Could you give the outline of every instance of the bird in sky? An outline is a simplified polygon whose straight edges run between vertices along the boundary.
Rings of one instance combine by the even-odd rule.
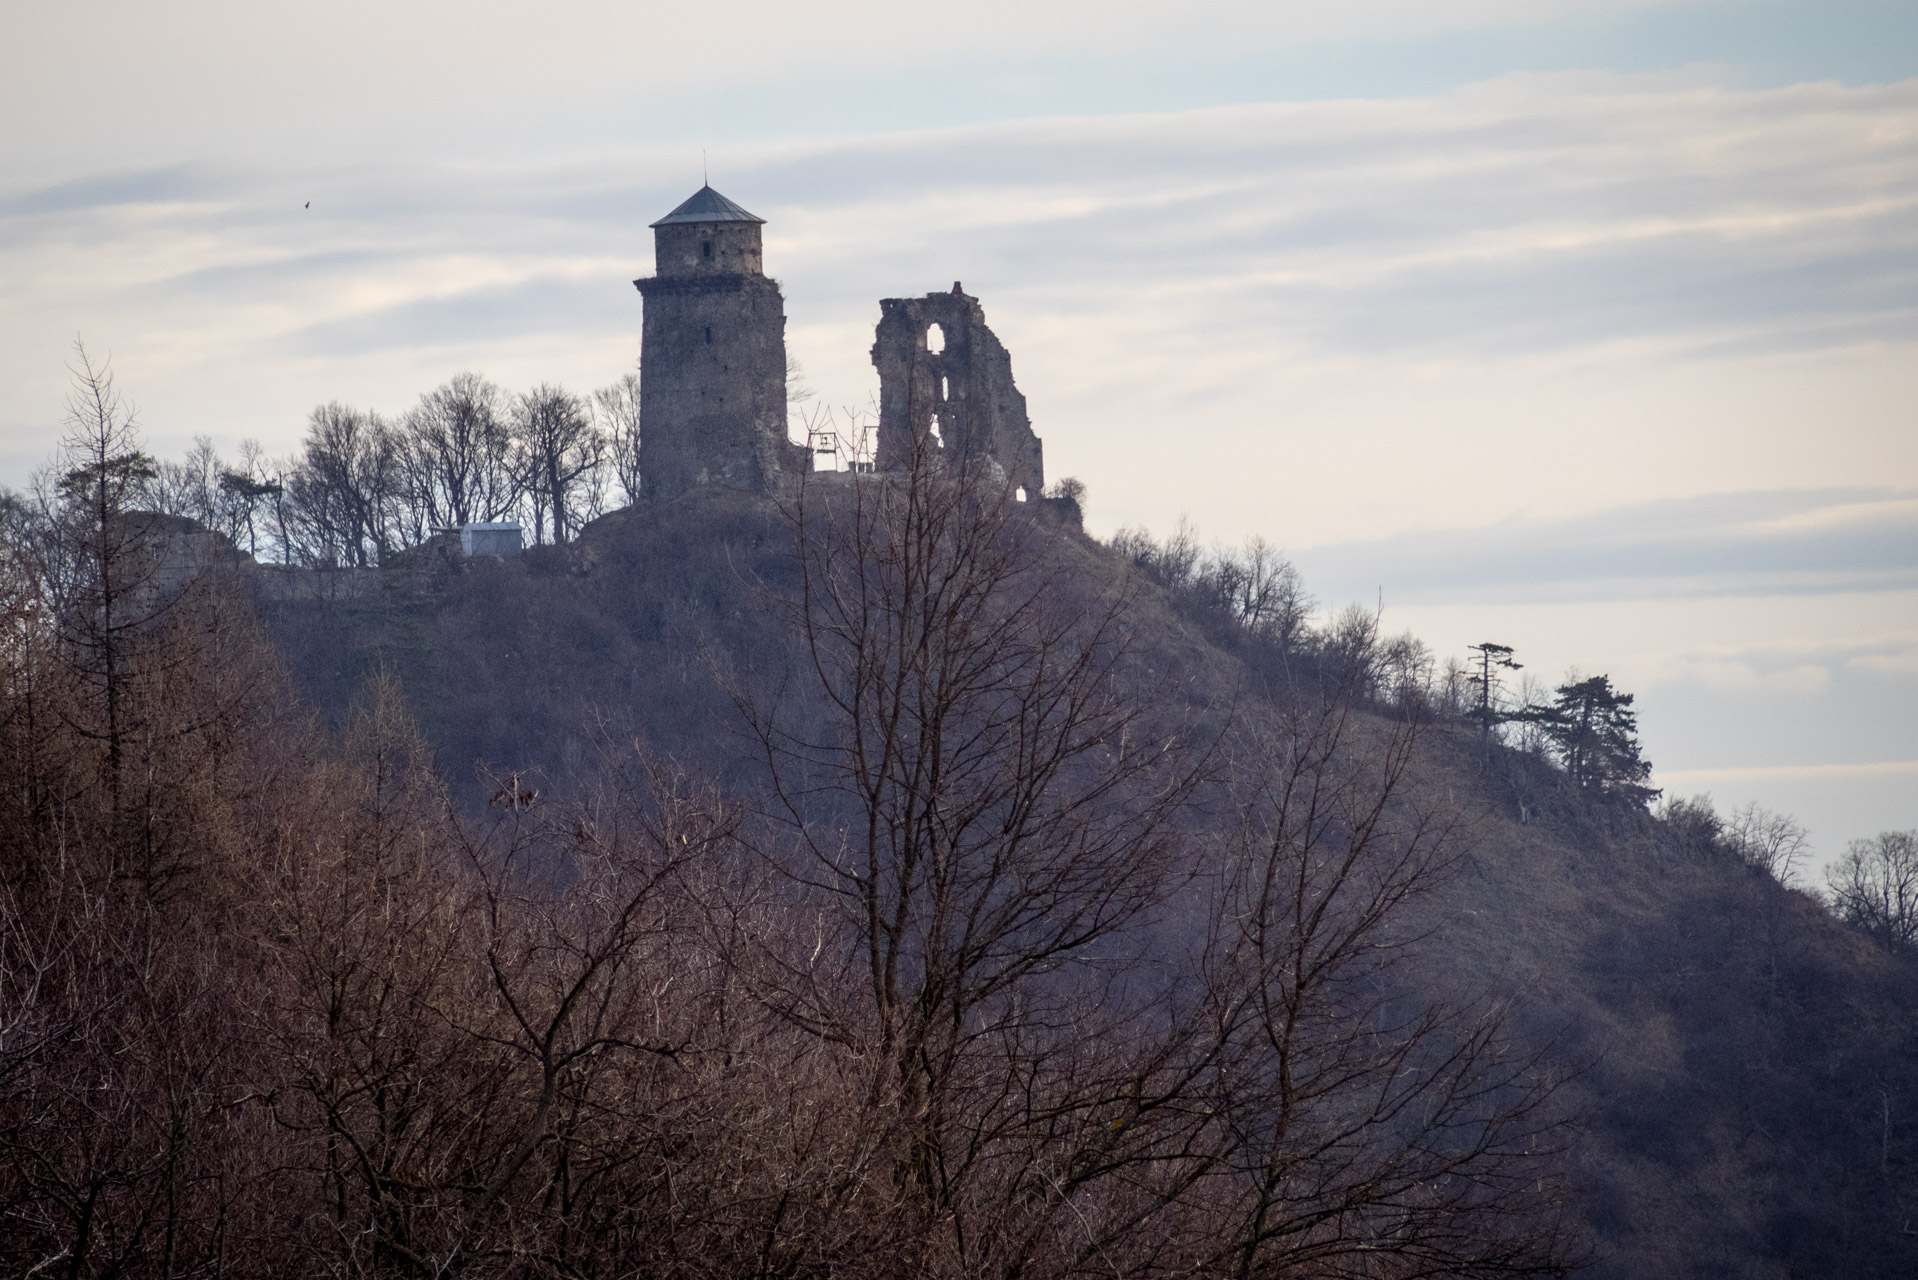
[[[303,207],[309,209],[310,209],[310,201],[307,201]]]

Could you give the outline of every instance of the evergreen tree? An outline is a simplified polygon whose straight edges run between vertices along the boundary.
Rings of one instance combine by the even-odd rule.
[[[1503,711],[1500,706],[1498,669],[1520,670],[1523,666],[1512,659],[1513,647],[1491,642],[1468,646],[1475,658],[1468,660],[1468,670],[1474,665],[1479,669],[1467,676],[1468,683],[1476,687],[1478,696],[1475,705],[1466,712],[1467,718],[1475,720],[1481,725],[1482,734],[1488,738],[1492,725],[1515,717]]]
[[[1640,803],[1650,802],[1660,791],[1645,784],[1653,766],[1641,758],[1632,695],[1615,689],[1605,674],[1559,685],[1553,705],[1530,708],[1527,713],[1542,725],[1573,782],[1588,790],[1626,797]]]

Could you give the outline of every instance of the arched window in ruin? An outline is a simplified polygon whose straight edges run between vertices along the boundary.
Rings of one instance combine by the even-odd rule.
[[[945,344],[945,335],[941,325],[935,322],[928,326],[926,337],[926,349],[929,353],[938,354],[943,352]]]

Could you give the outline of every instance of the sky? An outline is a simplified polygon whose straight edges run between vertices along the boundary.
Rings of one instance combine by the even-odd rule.
[[[1009,348],[1052,474],[1086,482],[1092,531],[1191,524],[1207,542],[1262,536],[1284,547],[1328,609],[1360,601],[1449,656],[1480,640],[1506,642],[1542,684],[1602,672],[1633,693],[1659,786],[1795,814],[1824,858],[1881,829],[1918,827],[1918,6],[1865,0],[1351,0],[1338,4],[979,1],[970,4],[342,3],[302,8],[196,0],[161,6],[109,0],[84,7],[19,3],[0,18],[0,483],[19,485],[51,456],[75,337],[110,358],[156,453],[179,454],[197,435],[293,451],[312,406],[331,399],[396,412],[456,371],[476,368],[506,387],[606,385],[634,364],[652,221],[710,180],[766,220],[766,261],[785,288],[789,344],[823,403],[863,407],[877,386],[868,358],[878,299],[966,285]]]

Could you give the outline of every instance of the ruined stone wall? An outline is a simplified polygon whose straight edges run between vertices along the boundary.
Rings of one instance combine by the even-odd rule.
[[[759,227],[753,223],[662,226],[655,231],[659,276],[634,281],[643,298],[640,471],[644,496],[662,502],[704,483],[757,491],[772,489],[782,474],[796,473],[806,465],[806,451],[787,442],[783,296],[777,283],[760,273]],[[712,244],[711,258],[701,247]]]
[[[879,471],[903,469],[909,462],[915,440],[934,433],[943,456],[986,462],[1000,469],[1008,481],[1036,500],[1044,486],[1042,444],[1030,427],[1025,400],[1014,384],[1009,353],[986,325],[980,303],[955,284],[951,293],[930,293],[921,298],[884,299],[872,355],[881,382],[876,464]],[[944,349],[930,351],[927,337],[933,325],[939,326]]]

